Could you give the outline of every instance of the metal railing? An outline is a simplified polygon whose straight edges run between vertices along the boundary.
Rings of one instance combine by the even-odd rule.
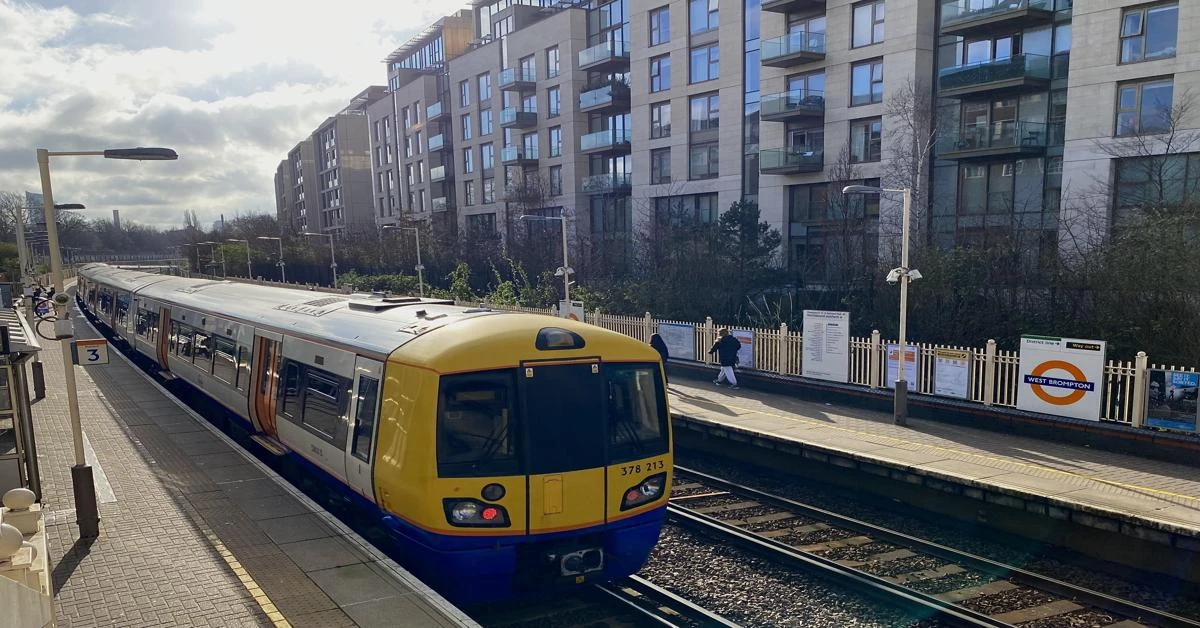
[[[614,83],[603,85],[581,93],[579,99],[579,105],[580,109],[585,109],[593,107],[612,104],[617,101],[628,101],[630,94],[629,87],[623,83]]]
[[[992,83],[1022,79],[1050,80],[1051,74],[1050,58],[1044,55],[1030,54],[1020,54],[1009,57],[944,68],[939,71],[938,88],[943,91],[986,85]]]
[[[500,72],[498,82],[499,85],[502,89],[519,83],[536,83],[537,79],[536,69],[530,68],[508,68]]]
[[[765,95],[761,98],[760,110],[762,118],[793,113],[808,113],[823,114],[825,107],[823,92],[817,90],[798,89],[785,92]]]
[[[430,168],[430,176],[429,174],[430,181],[440,181],[446,178],[446,169],[445,165]]]
[[[765,62],[775,59],[799,53],[826,54],[825,33],[816,33],[800,32],[761,41],[761,59]]]
[[[1026,122],[1010,120],[962,127],[958,132],[947,133],[938,138],[937,148],[938,154],[943,154],[1002,149],[1038,149],[1046,147],[1049,139],[1048,130],[1054,127],[1045,123]]]
[[[500,121],[501,125],[518,124],[536,124],[537,111],[531,111],[522,109],[515,107],[508,107],[501,110]]]
[[[610,40],[600,44],[590,47],[579,52],[578,56],[579,66],[583,67],[605,61],[614,60],[628,60],[629,56],[629,48],[628,43],[622,40]]]
[[[611,148],[631,142],[631,131],[627,129],[610,129],[586,134],[580,137],[580,149],[585,151],[598,149]]]
[[[582,177],[581,182],[582,191],[587,194],[602,194],[609,193],[630,188],[632,183],[632,177],[631,173],[607,173],[593,175]]]
[[[434,119],[442,115],[444,111],[443,104],[440,100],[427,106],[426,111],[426,119]]]
[[[764,149],[759,151],[760,170],[794,170],[800,172],[814,172],[823,169],[823,150],[819,147],[790,147],[792,148]]]
[[[430,136],[428,140],[428,151],[434,151],[441,150],[445,146],[444,135],[439,133],[438,135]]]
[[[501,161],[505,163],[527,160],[537,160],[539,156],[538,146],[504,146],[501,150]]]

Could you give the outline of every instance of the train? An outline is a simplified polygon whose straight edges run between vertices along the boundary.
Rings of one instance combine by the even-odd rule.
[[[78,269],[76,303],[109,337],[232,412],[239,428],[270,455],[284,457],[365,512],[398,562],[453,602],[468,605],[509,600],[555,588],[617,579],[638,571],[651,554],[664,523],[673,467],[673,445],[663,366],[658,353],[645,344],[618,333],[569,319],[456,305],[453,301],[379,294],[343,294],[149,273],[96,263]]]

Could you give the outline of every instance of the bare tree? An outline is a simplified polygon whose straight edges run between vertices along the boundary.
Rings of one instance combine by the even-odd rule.
[[[882,175],[883,188],[907,188],[912,191],[911,207],[910,244],[922,242],[921,229],[929,215],[930,199],[929,189],[930,165],[941,130],[938,123],[932,86],[926,79],[910,77],[886,98],[883,125],[888,144]],[[898,244],[902,226],[900,211],[891,213],[894,218],[880,222],[880,235]]]

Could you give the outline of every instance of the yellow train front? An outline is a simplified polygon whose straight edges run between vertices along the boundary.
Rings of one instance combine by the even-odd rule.
[[[418,336],[393,352],[386,363],[374,473],[375,494],[383,519],[406,565],[453,600],[466,604],[502,599],[560,584],[577,584],[625,576],[640,569],[659,537],[671,482],[672,452],[669,416],[659,356],[643,343],[599,327],[534,315],[508,314],[473,318]]]

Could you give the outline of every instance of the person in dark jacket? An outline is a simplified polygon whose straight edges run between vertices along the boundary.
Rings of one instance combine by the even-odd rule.
[[[718,339],[709,350],[709,354],[717,354],[720,371],[713,383],[719,386],[725,379],[734,390],[738,388],[734,368],[738,360],[737,355],[741,346],[740,341],[725,328],[720,328],[718,332]]]
[[[665,342],[657,332],[650,337],[649,345],[658,352],[662,360],[663,366],[664,379],[667,378],[666,372],[669,355],[668,347]]]

